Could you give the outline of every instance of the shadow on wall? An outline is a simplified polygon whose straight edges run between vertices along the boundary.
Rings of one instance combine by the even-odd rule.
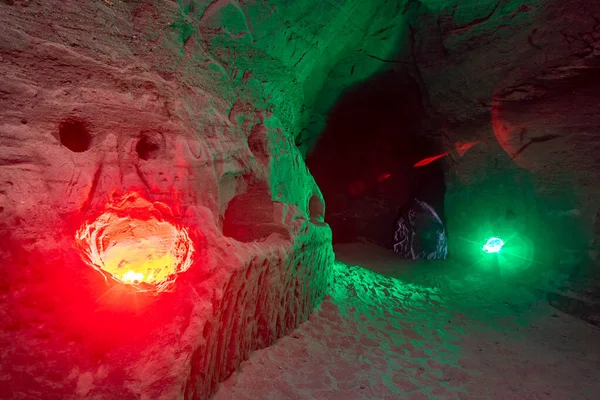
[[[393,246],[394,223],[398,216],[413,198],[417,197],[433,206],[443,220],[444,172],[441,163],[433,163],[421,168],[412,168],[415,163],[440,152],[439,146],[431,140],[420,135],[422,120],[425,114],[420,87],[406,72],[388,71],[346,91],[330,112],[326,126],[314,148],[307,157],[307,165],[322,191],[326,205],[325,221],[332,227],[334,243],[366,240],[389,248]]]

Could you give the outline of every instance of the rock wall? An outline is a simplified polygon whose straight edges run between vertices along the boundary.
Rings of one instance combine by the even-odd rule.
[[[514,271],[529,272],[535,282],[539,276],[562,274],[556,281],[584,273],[596,277],[600,238],[600,205],[597,184],[599,167],[597,130],[600,125],[597,112],[599,5],[581,0],[563,1],[494,1],[488,2],[423,0],[398,3],[399,15],[389,8],[377,21],[379,28],[363,34],[360,50],[334,64],[322,91],[329,94],[310,118],[326,126],[307,160],[328,202],[328,220],[341,241],[365,240],[383,244],[392,236],[388,225],[413,192],[412,177],[419,174],[411,166],[420,159],[447,154],[422,170],[438,164],[447,172],[444,213],[448,227],[450,255],[473,263],[482,260],[481,245],[491,236],[511,237],[510,244],[517,246]],[[360,91],[361,106],[341,112],[345,99]],[[317,141],[309,126],[297,139],[306,144]],[[354,65],[366,65],[365,58],[371,62],[367,75],[353,76]],[[414,137],[426,139],[430,145],[419,148]],[[340,100],[337,88],[351,89]],[[401,82],[416,82],[419,89],[415,89]],[[376,86],[382,80],[386,82],[383,88]],[[377,178],[389,175],[383,183]],[[332,108],[331,99],[339,100]]]
[[[451,150],[456,142],[479,141],[477,145],[462,156],[455,152],[445,159],[449,189],[446,201],[450,240],[454,253],[472,256],[477,249],[467,243],[479,240],[484,230],[519,236],[529,252],[523,254],[538,273],[546,269],[565,269],[569,274],[584,264],[598,263],[598,224],[600,207],[598,187],[599,145],[597,132],[600,122],[597,111],[599,75],[600,5],[595,2],[577,1],[497,1],[476,3],[456,0],[448,2],[422,1],[411,5],[411,57],[415,60],[430,116],[426,134],[436,136]]]
[[[389,200],[375,223],[371,215],[381,212],[380,200],[351,201],[375,239],[385,241],[379,228],[394,212],[390,207],[407,194],[403,171],[426,154],[429,147],[413,152],[393,120],[398,114],[412,116],[411,128],[437,152],[449,152],[443,160],[448,191],[444,202],[451,256],[478,261],[481,240],[490,234],[507,236],[521,247],[517,271],[530,271],[533,282],[550,270],[572,274],[575,266],[598,261],[599,208],[597,126],[599,5],[585,0],[471,2],[466,0],[397,2],[234,0],[63,1],[7,0],[0,2],[0,225],[1,240],[0,333],[0,394],[8,398],[205,398],[253,350],[268,345],[304,320],[320,299],[330,278],[326,268],[333,258],[323,196],[301,160],[324,129],[328,114],[344,90],[386,72],[417,84],[418,89],[404,90],[387,111],[374,114],[385,137],[398,139],[398,150],[374,140],[370,171],[355,166],[358,179],[366,172],[374,195]],[[85,266],[72,246],[74,234],[84,221],[96,218],[108,203],[132,191],[170,208],[173,222],[192,231],[196,248],[194,266],[178,277],[172,292],[155,296],[130,291]],[[374,136],[367,117],[357,114],[352,149],[360,155],[364,136]],[[341,167],[334,166],[329,191],[348,190],[357,180]],[[380,170],[378,149],[386,150],[385,162],[401,159],[403,164],[388,180],[389,169]],[[459,151],[460,143],[478,143],[467,151]],[[325,154],[319,162],[328,170],[331,163]]]
[[[263,53],[232,49],[219,42],[223,37],[241,38],[236,26],[221,25],[223,16],[239,17],[245,14],[238,2],[105,1],[12,1],[0,2],[0,231],[1,235],[0,300],[0,397],[8,399],[205,399],[253,350],[268,346],[303,322],[321,299],[330,279],[328,268],[332,261],[331,231],[323,221],[324,205],[320,191],[308,172],[290,134],[290,112],[273,97],[284,80],[283,70]],[[81,224],[98,216],[108,203],[134,191],[149,201],[163,203],[172,211],[172,222],[190,230],[196,247],[194,264],[177,278],[172,291],[153,296],[109,280],[84,264],[72,244]],[[256,70],[236,63],[236,55],[256,64]],[[293,84],[287,92],[293,98]]]

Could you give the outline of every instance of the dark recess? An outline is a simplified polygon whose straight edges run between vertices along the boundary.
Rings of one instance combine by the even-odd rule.
[[[271,198],[271,192],[268,182],[255,182],[249,177],[245,177],[247,184],[247,190],[235,196],[228,204],[223,217],[223,235],[244,243],[266,240],[270,235],[275,233],[286,239],[290,239],[289,233],[284,225],[274,220],[274,203]]]
[[[74,152],[80,153],[89,150],[91,146],[93,137],[91,135],[85,122],[81,120],[69,118],[60,123],[59,128],[59,139],[61,144]]]
[[[309,217],[311,221],[323,222],[324,217],[324,205],[320,198],[316,195],[312,195],[309,201]]]
[[[161,133],[152,131],[147,131],[142,133],[138,142],[136,146],[136,151],[140,159],[147,161],[148,160],[157,158],[164,149],[166,145],[166,142],[164,137]]]
[[[307,164],[322,191],[326,205],[325,221],[332,227],[334,243],[349,242],[365,239],[391,249],[393,242],[394,222],[399,214],[412,198],[416,197],[432,205],[443,220],[443,199],[445,191],[444,171],[440,160],[421,168],[412,168],[416,162],[444,151],[432,140],[421,135],[421,127],[425,113],[419,86],[407,73],[389,71],[348,90],[330,112],[327,124],[317,143],[307,158]]]

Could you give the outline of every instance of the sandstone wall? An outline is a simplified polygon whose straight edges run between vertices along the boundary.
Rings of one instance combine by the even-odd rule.
[[[238,52],[257,63],[257,71],[236,67],[235,51],[217,43],[219,37],[240,34],[216,29],[225,6],[239,14],[237,2],[105,1],[7,1],[0,3],[0,221],[1,240],[0,339],[0,397],[15,399],[205,399],[253,350],[268,346],[303,322],[320,301],[329,282],[329,267],[333,258],[330,229],[323,221],[324,206],[320,192],[307,170],[290,134],[289,112],[270,98],[278,88],[277,67],[268,84],[264,83],[269,61],[263,53]],[[83,222],[99,216],[107,202],[131,191],[171,207],[174,222],[192,231],[196,249],[193,267],[179,276],[171,292],[157,295],[132,291],[85,266],[73,247],[74,235]]]
[[[487,224],[507,233],[521,235],[531,253],[525,254],[538,272],[545,269],[564,268],[571,273],[583,264],[598,263],[599,205],[598,187],[599,145],[597,131],[600,124],[598,109],[600,14],[599,3],[583,1],[496,1],[476,3],[458,0],[448,2],[424,1],[411,7],[411,52],[418,68],[420,81],[431,113],[426,134],[437,137],[449,150],[458,142],[480,141],[461,158],[456,152],[445,160],[449,190],[446,200],[446,211],[454,253],[469,253],[469,241],[476,241],[482,225]]]

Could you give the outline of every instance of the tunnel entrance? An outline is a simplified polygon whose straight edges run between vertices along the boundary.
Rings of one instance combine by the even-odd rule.
[[[326,204],[325,221],[332,227],[334,243],[367,241],[392,249],[398,244],[398,221],[403,220],[425,226],[423,238],[414,238],[415,243],[420,242],[424,243],[437,234],[444,221],[443,202],[445,190],[444,173],[440,160],[418,168],[412,167],[420,160],[444,152],[435,141],[420,135],[425,111],[419,86],[409,75],[390,71],[349,90],[342,96],[330,112],[326,126],[315,146],[307,157],[307,165],[322,191]],[[435,216],[423,207],[421,203],[429,205]],[[418,258],[406,253],[406,258]]]

